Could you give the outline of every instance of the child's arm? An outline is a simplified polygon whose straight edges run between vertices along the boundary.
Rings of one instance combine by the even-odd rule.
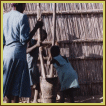
[[[52,59],[50,63],[50,64],[54,64],[55,62],[59,67],[60,65],[60,64],[57,60],[53,59]]]
[[[54,64],[55,62],[55,60],[53,58],[50,62],[50,64]]]
[[[40,47],[40,43],[38,43],[36,44],[31,47],[27,47],[26,53],[29,53],[33,50],[38,47]]]
[[[42,52],[43,51],[42,53],[44,57],[48,56],[46,55],[46,51],[43,47],[42,50],[43,48]]]

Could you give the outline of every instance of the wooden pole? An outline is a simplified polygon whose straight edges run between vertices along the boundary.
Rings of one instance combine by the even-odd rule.
[[[53,38],[52,45],[55,45],[55,41],[56,33],[56,3],[53,3],[53,8],[54,6],[53,11]]]
[[[41,14],[40,7],[40,3],[37,3],[37,20],[39,20],[40,22],[41,18]],[[41,41],[40,28],[39,30],[38,28],[38,41],[41,42]]]
[[[90,9],[92,10],[75,10],[61,11],[56,11],[56,15],[74,15],[87,14],[103,14],[103,9],[94,9],[96,10]],[[29,16],[36,16],[37,15],[36,11],[25,11],[23,12]],[[47,15],[45,16],[49,15],[52,15],[53,13],[49,11],[43,11],[42,14],[43,16]],[[8,12],[7,10],[6,12]]]
[[[56,31],[56,3],[53,3],[53,37],[51,38],[53,38],[52,42],[52,46],[55,45],[55,41]],[[53,74],[53,65],[51,65],[50,76],[51,77],[55,76]]]
[[[39,56],[41,64],[41,69],[42,77],[45,78],[46,78],[44,67],[44,65],[42,53],[42,47],[39,47]],[[40,7],[40,3],[37,3],[37,20],[41,21],[41,14]],[[38,41],[40,44],[41,40],[41,35],[42,29],[40,29],[42,28],[38,29]]]

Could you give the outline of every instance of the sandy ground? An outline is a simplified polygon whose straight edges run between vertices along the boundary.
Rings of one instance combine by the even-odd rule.
[[[96,95],[92,96],[83,96],[75,97],[75,103],[103,103],[103,95]]]
[[[75,103],[103,103],[103,95],[96,95],[92,96],[81,96],[75,97]],[[58,104],[59,102],[59,97],[60,99],[59,95],[56,101]],[[66,98],[65,103],[69,103],[69,100],[67,99]],[[41,103],[42,103],[42,99],[39,99],[38,102]],[[26,101],[23,101],[23,103],[26,103]],[[6,101],[3,102],[6,103]],[[21,101],[20,103],[22,103]]]

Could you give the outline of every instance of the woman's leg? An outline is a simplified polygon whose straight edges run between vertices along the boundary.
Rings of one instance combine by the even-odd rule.
[[[6,99],[6,103],[11,103],[11,96],[9,94]]]
[[[33,92],[34,94],[33,90],[33,86],[31,86],[31,98],[30,96],[27,100],[27,103],[30,103],[33,98]]]
[[[7,97],[5,97],[7,96],[3,97],[3,103],[7,103]]]
[[[17,96],[8,95],[7,98],[7,103],[19,103],[19,97]]]
[[[12,96],[11,99],[11,103],[19,103],[19,97],[17,96]]]

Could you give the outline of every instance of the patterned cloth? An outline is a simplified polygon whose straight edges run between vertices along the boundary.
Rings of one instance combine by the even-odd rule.
[[[31,51],[32,52],[27,54],[27,59],[29,71],[30,79],[30,86],[34,85],[35,84],[39,83],[39,75],[40,77],[39,71],[37,66],[38,56],[39,51],[39,47],[35,48],[35,49]],[[28,47],[34,46],[32,45],[36,44],[37,41],[36,41],[32,39],[31,40],[31,45]]]
[[[72,67],[69,61],[68,62],[68,58],[67,61],[60,55],[57,56],[52,58],[58,61],[60,65],[59,67],[56,63],[53,64],[56,69],[60,82],[61,86],[61,91],[63,91],[70,88],[79,88],[78,77],[77,73]]]
[[[3,45],[5,45],[3,51],[3,96],[10,95],[22,97],[30,97],[31,95],[30,83],[29,76],[28,67],[26,59],[26,49],[27,45],[26,42],[29,38],[29,30],[30,30],[27,16],[15,10],[13,10],[3,15]]]

